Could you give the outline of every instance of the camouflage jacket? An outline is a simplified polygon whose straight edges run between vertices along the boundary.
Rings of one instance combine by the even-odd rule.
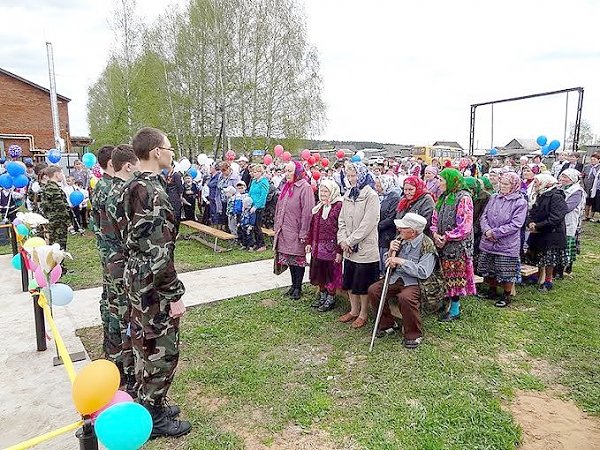
[[[125,219],[123,205],[120,201],[125,181],[118,177],[114,177],[111,188],[107,196],[105,205],[107,220],[113,233],[109,258],[109,264],[118,264],[124,267],[125,259],[125,250],[124,243],[127,233],[127,223]]]
[[[100,231],[101,223],[101,216],[103,216],[106,221],[105,210],[106,199],[112,185],[113,179],[110,175],[104,173],[101,179],[97,183],[90,198],[91,206],[90,222],[93,230],[100,241],[102,237]]]
[[[118,202],[122,205],[124,222],[127,224],[125,244],[127,258],[124,276],[124,283],[130,295],[132,307],[132,321],[136,321],[143,329],[147,338],[157,337],[165,334],[178,324],[178,320],[170,319],[170,302],[178,301],[184,294],[185,288],[182,282],[178,279],[174,264],[174,254],[176,234],[174,212],[168,197],[164,180],[161,176],[145,172],[136,172],[133,178],[126,182]]]
[[[41,192],[41,200],[40,207],[43,213],[44,217],[48,219],[50,223],[63,224],[67,226],[71,224],[70,208],[65,194],[59,185],[54,181],[48,181],[44,186]]]

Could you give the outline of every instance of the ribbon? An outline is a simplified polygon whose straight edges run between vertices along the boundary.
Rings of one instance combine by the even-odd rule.
[[[79,421],[74,423],[36,437],[20,443],[9,447],[4,450],[24,450],[49,440],[60,435],[77,429],[84,425],[84,420]]]

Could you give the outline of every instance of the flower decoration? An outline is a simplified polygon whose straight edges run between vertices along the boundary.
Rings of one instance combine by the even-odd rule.
[[[14,144],[10,146],[9,145],[8,152],[9,156],[14,159],[17,158],[21,157],[22,153],[22,150],[20,146],[15,144]]]
[[[99,179],[102,178],[103,174],[103,170],[99,164],[95,164],[91,169],[92,174],[97,178]]]

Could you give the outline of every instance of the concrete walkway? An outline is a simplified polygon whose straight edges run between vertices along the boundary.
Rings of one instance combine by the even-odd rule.
[[[30,294],[21,292],[20,273],[11,268],[11,255],[0,256],[0,341],[3,348],[0,357],[0,448],[4,448],[72,423],[80,419],[71,401],[71,385],[63,366],[53,367],[52,361],[56,353],[53,341],[48,341],[48,351],[36,352],[36,344],[32,300]],[[278,277],[272,273],[273,260],[249,263],[185,273],[179,276],[186,286],[185,302],[187,307],[290,285],[290,275],[285,273]],[[73,303],[65,307],[55,307],[53,313],[59,330],[68,350],[72,353],[84,350],[82,343],[75,333],[77,329],[100,324],[98,305],[101,289],[93,288],[75,292]],[[58,450],[78,448],[78,440],[71,434],[67,434],[34,448]],[[78,372],[89,360],[74,364]]]

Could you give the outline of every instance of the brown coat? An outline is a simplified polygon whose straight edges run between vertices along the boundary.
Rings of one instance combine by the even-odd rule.
[[[312,214],[312,210],[315,205],[315,201],[314,194],[310,185],[306,180],[302,179],[294,183],[293,192],[292,196],[286,194],[283,198],[279,198],[276,208],[274,229],[275,233],[274,244],[274,249],[279,252],[290,255],[305,256],[305,247],[308,236]]]

